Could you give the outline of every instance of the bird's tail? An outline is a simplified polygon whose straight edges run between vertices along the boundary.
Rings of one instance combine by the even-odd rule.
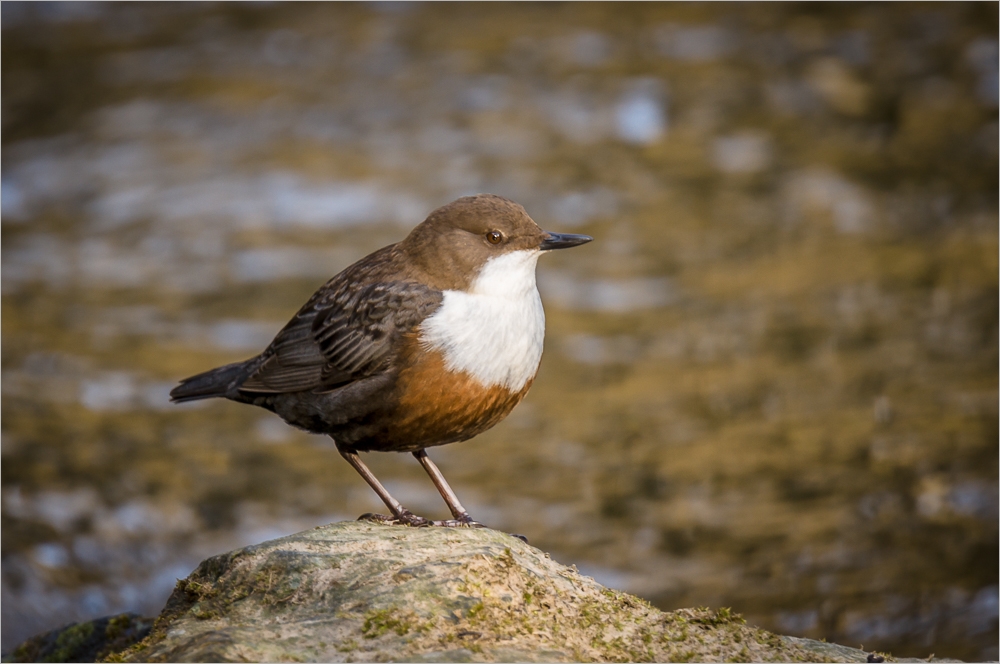
[[[253,360],[226,365],[182,380],[170,393],[171,402],[178,403],[216,397],[225,397],[241,384],[247,375],[247,367]]]

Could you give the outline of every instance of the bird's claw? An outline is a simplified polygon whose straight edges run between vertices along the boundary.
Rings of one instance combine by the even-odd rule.
[[[398,515],[387,515],[372,513],[366,513],[357,518],[360,521],[368,521],[390,525],[403,525],[413,527],[423,527],[432,525],[434,522],[406,511]]]
[[[394,517],[386,515],[374,513],[364,513],[357,518],[358,521],[368,521],[378,523],[390,523],[394,521]]]
[[[399,515],[386,515],[374,513],[366,513],[358,517],[358,521],[369,521],[389,525],[402,525],[412,527],[436,527],[459,528],[465,527],[470,528],[487,528],[484,524],[477,522],[467,514],[462,515],[455,519],[443,520],[431,520],[415,515],[407,510]],[[528,540],[526,536],[514,533],[508,533],[513,537],[517,538],[527,544]]]
[[[486,528],[486,526],[474,520],[467,515],[465,515],[456,519],[432,521],[432,525],[442,527],[453,527]]]

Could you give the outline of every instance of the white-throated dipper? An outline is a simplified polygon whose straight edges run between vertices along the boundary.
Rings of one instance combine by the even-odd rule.
[[[338,450],[387,505],[393,516],[365,515],[375,519],[412,525],[477,526],[424,450],[429,447],[467,440],[499,423],[523,399],[535,377],[543,349],[544,315],[535,280],[536,261],[544,251],[576,246],[593,240],[589,236],[551,233],[541,230],[520,205],[496,195],[481,194],[461,198],[435,210],[402,241],[376,251],[334,276],[314,294],[259,356],[184,379],[169,395],[174,403],[217,397],[264,407],[299,429],[331,436]],[[454,519],[434,522],[412,514],[393,498],[361,460],[358,451],[411,452],[420,462],[449,507]]]

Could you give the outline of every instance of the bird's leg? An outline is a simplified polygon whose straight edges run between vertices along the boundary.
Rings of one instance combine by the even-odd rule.
[[[413,453],[430,477],[447,504],[453,515],[454,520],[438,521],[432,521],[430,525],[452,527],[485,527],[481,523],[474,521],[462,505],[439,469],[429,457],[423,449]],[[511,533],[512,536],[528,543],[527,538],[522,534]]]
[[[343,448],[338,443],[337,448],[340,453],[363,478],[382,500],[392,513],[392,517],[374,514],[366,514],[359,518],[363,519],[384,522],[399,522],[412,526],[423,526],[430,525],[431,521],[419,516],[415,515],[405,508],[395,499],[389,493],[360,458],[356,452]]]
[[[440,470],[429,457],[424,449],[411,453],[420,462],[448,506],[454,518],[453,520],[441,521],[434,521],[432,525],[447,526],[483,527],[483,525],[473,520],[466,509],[462,506],[455,493],[449,485]]]

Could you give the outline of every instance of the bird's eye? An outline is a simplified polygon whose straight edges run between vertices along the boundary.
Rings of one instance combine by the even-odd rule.
[[[486,237],[488,241],[492,244],[499,244],[503,239],[502,233],[496,230],[491,231],[487,232]]]

